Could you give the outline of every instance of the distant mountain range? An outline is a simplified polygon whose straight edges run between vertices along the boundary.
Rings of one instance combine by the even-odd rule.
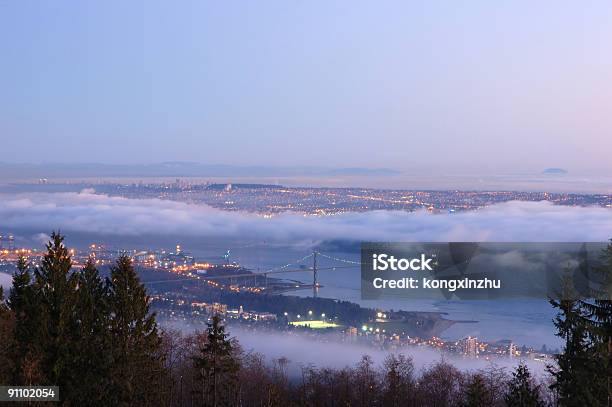
[[[306,176],[315,177],[338,176],[389,176],[400,175],[399,171],[386,168],[363,168],[359,167],[343,168],[301,167],[242,166],[206,164],[190,162],[166,162],[151,164],[103,164],[97,163],[63,164],[50,163],[40,164],[22,164],[0,163],[0,178],[5,179],[89,177],[267,177]]]
[[[563,175],[568,173],[568,171],[564,169],[560,168],[548,168],[543,171],[543,174],[556,175]]]

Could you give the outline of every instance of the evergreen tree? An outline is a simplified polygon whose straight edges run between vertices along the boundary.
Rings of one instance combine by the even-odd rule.
[[[238,378],[239,364],[233,353],[233,346],[218,315],[214,315],[211,322],[208,325],[207,340],[200,348],[199,354],[194,357],[194,366],[199,372],[202,385],[202,400],[204,405],[216,407],[219,406],[231,406],[235,404],[236,396],[235,391]]]
[[[602,251],[601,264],[595,270],[599,279],[593,291],[593,299],[582,301],[581,305],[586,315],[586,322],[591,342],[591,354],[592,358],[591,383],[592,391],[596,400],[593,405],[612,406],[612,400],[612,242]]]
[[[20,256],[17,263],[17,269],[13,275],[12,288],[9,295],[8,302],[9,305],[15,314],[21,317],[24,317],[27,310],[27,305],[29,301],[31,278],[29,271],[30,266],[27,260],[24,256]]]
[[[479,374],[474,374],[470,380],[465,391],[465,407],[485,407],[490,405],[489,402],[490,396],[483,376]]]
[[[0,285],[0,385],[6,385],[14,383],[13,380],[14,362],[11,357],[11,353],[15,346],[14,335],[14,315],[5,302],[3,287]]]
[[[72,385],[74,390],[72,402],[77,405],[107,405],[110,401],[108,397],[110,382],[112,359],[112,353],[110,347],[110,337],[108,333],[109,314],[107,296],[107,289],[91,257],[81,271],[77,273],[76,307],[78,311],[75,327],[75,342],[76,350],[75,355],[70,368],[77,374],[73,377],[75,381]]]
[[[155,316],[149,312],[149,300],[144,287],[141,283],[133,266],[131,258],[126,255],[122,255],[111,269],[111,276],[107,282],[109,291],[108,300],[110,315],[110,330],[112,347],[113,365],[110,375],[113,381],[110,394],[115,397],[111,404],[116,405],[151,405],[160,404],[163,375],[163,361],[161,357],[161,338],[158,334]]]
[[[64,244],[64,236],[54,232],[47,246],[47,252],[43,258],[41,266],[35,269],[34,274],[35,280],[33,284],[32,307],[31,312],[36,312],[37,323],[39,328],[33,337],[34,341],[33,345],[40,350],[40,370],[43,374],[42,383],[49,385],[59,385],[62,389],[61,398],[65,397],[71,392],[69,388],[71,371],[68,367],[74,356],[74,345],[75,295],[76,277],[71,273],[72,261],[69,251]]]
[[[508,407],[539,407],[544,405],[539,393],[539,386],[534,385],[529,370],[525,364],[521,363],[513,373],[513,377],[508,384],[508,392],[506,393],[505,400]]]
[[[17,263],[17,269],[13,275],[12,287],[9,294],[8,302],[8,306],[12,311],[15,320],[13,326],[13,337],[20,339],[15,342],[11,352],[13,369],[12,383],[25,383],[25,379],[23,376],[22,367],[28,353],[34,352],[36,345],[33,340],[36,336],[38,330],[37,319],[38,314],[33,305],[33,289],[31,284],[30,265],[24,256],[20,256]]]
[[[556,366],[551,365],[547,368],[555,380],[550,388],[557,392],[560,404],[564,406],[575,406],[592,405],[595,401],[591,386],[591,358],[589,353],[588,334],[583,310],[578,295],[574,290],[569,270],[567,270],[563,278],[563,292],[558,300],[550,299],[551,305],[560,311],[553,321],[557,331],[556,335],[564,339],[564,346],[562,352],[555,356]]]

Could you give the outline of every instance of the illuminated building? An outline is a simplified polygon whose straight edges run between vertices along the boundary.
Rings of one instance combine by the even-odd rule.
[[[464,354],[471,357],[476,357],[478,353],[478,345],[477,338],[476,338],[469,336],[465,339],[464,348]]]

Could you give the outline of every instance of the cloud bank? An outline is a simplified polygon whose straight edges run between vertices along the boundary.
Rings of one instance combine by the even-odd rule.
[[[452,354],[444,354],[440,351],[425,347],[409,347],[396,351],[385,350],[357,343],[341,342],[340,337],[330,333],[320,341],[299,332],[281,333],[259,330],[245,329],[237,325],[230,324],[227,329],[230,336],[236,338],[246,352],[255,352],[263,354],[268,362],[282,357],[289,358],[289,377],[301,377],[301,367],[311,366],[319,368],[332,368],[341,369],[348,366],[353,367],[363,355],[369,355],[377,367],[381,366],[388,355],[392,353],[402,353],[411,357],[415,368],[419,372],[442,360],[449,362],[459,369],[465,371],[474,371],[495,366],[512,370],[521,362],[526,363],[534,374],[541,377],[546,371],[546,364],[526,359],[500,358],[491,361],[484,359],[463,358]],[[181,323],[170,323],[163,321],[162,326],[189,334],[196,329],[192,326],[188,326]]]
[[[339,369],[349,366],[354,366],[364,354],[371,356],[376,366],[381,366],[388,355],[392,353],[403,353],[408,356],[412,357],[415,368],[420,371],[441,360],[446,360],[458,368],[465,371],[484,369],[491,366],[491,362],[484,359],[461,358],[451,354],[443,354],[436,350],[424,347],[409,347],[397,352],[379,349],[355,343],[338,342],[336,338],[320,342],[309,337],[294,333],[286,334],[259,331],[255,332],[230,325],[229,332],[231,336],[237,338],[243,349],[264,354],[269,361],[283,357],[289,358],[289,372],[298,377],[302,366],[329,367]],[[515,359],[504,359],[500,358],[495,360],[495,364],[499,367],[505,367],[512,370],[522,361]],[[525,360],[533,372],[539,375],[545,372],[545,364]]]
[[[126,236],[169,236],[216,237],[250,239],[284,242],[316,241],[336,239],[348,239],[370,241],[602,241],[612,238],[612,210],[605,208],[556,206],[546,202],[511,202],[495,205],[476,211],[449,214],[432,214],[425,212],[375,211],[363,213],[350,213],[326,217],[304,216],[286,213],[269,219],[254,214],[222,211],[208,206],[154,199],[130,199],[97,194],[90,190],[75,193],[0,194],[0,230],[4,232],[26,230],[38,233],[58,229],[66,233],[74,232]]]

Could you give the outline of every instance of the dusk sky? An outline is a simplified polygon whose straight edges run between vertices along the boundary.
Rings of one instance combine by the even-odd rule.
[[[492,173],[540,171],[548,167],[563,167],[572,173],[612,175],[612,2],[506,1],[342,1],[286,1],[218,2],[196,1],[4,1],[0,1],[0,162],[62,162],[147,163],[169,161],[193,161],[215,164],[287,166],[386,167],[406,171]]]

